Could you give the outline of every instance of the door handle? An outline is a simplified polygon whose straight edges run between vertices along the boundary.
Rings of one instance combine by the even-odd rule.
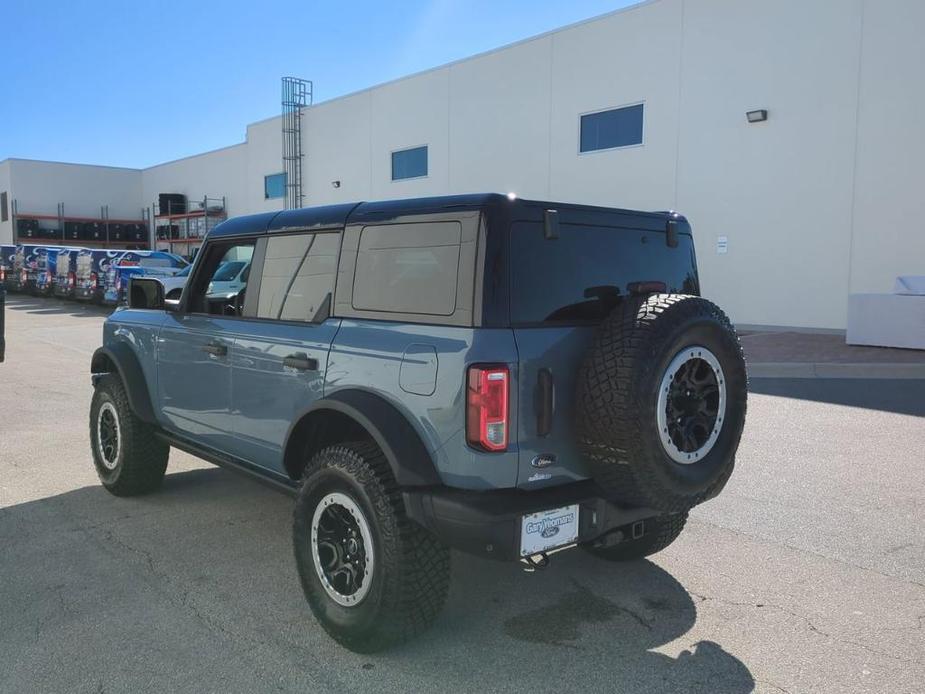
[[[213,356],[222,357],[227,356],[227,346],[219,343],[212,342],[202,346],[201,350]]]
[[[283,360],[283,366],[292,368],[303,371],[318,371],[318,360],[310,357],[303,353],[296,353],[287,356]]]

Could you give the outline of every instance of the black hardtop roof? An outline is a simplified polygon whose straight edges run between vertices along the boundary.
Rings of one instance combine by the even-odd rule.
[[[565,212],[588,213],[596,217],[628,217],[642,218],[662,229],[666,218],[675,213],[667,212],[646,212],[571,203],[531,200],[495,193],[482,193],[338,204],[262,213],[231,218],[217,225],[209,234],[209,238],[259,235],[290,230],[303,230],[341,228],[349,223],[370,219],[381,220],[393,217],[453,210],[466,211],[492,208],[505,210],[510,218],[538,219],[546,209],[552,209]]]

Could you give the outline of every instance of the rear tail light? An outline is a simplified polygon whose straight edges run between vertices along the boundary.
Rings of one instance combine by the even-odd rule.
[[[24,269],[22,270],[21,271],[20,280],[22,284],[28,283],[27,282],[28,278],[28,274],[26,270]]]
[[[0,267],[0,282],[5,282],[6,280],[6,269],[2,267]]]
[[[499,365],[478,365],[469,367],[468,374],[467,401],[467,440],[470,445],[489,451],[505,451],[508,444],[509,412],[509,388],[510,374],[507,366]]]
[[[98,286],[98,276],[95,272],[90,274],[89,283],[91,289],[95,290]]]
[[[115,279],[114,283],[115,289],[117,292],[121,290],[122,283],[122,279],[120,274],[117,273]]]
[[[68,287],[72,288],[76,286],[76,277],[74,272],[69,272],[68,275],[67,283]]]
[[[53,278],[52,274],[50,270],[46,270],[45,275],[45,281],[46,285],[50,285],[52,283],[53,279]]]

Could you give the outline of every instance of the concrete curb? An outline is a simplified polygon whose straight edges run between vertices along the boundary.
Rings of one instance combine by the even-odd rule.
[[[839,379],[925,379],[925,363],[918,364],[876,363],[803,363],[784,362],[780,363],[748,363],[749,378]]]

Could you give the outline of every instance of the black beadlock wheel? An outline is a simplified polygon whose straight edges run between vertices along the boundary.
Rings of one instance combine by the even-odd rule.
[[[132,412],[124,387],[118,377],[108,373],[97,382],[90,408],[90,436],[93,459],[97,473],[104,487],[113,494],[120,496],[130,496],[148,493],[158,488],[163,480],[169,458],[169,446],[155,435],[155,428],[142,421]]]
[[[719,493],[730,477],[746,414],[747,378],[743,352],[734,329],[722,310],[701,297],[658,293],[639,300],[624,300],[599,328],[579,373],[576,410],[579,444],[599,485],[614,499],[668,513],[681,513]]]
[[[640,559],[659,552],[667,547],[675,541],[682,531],[689,515],[685,512],[676,514],[668,514],[648,519],[643,522],[643,535],[636,539],[627,539],[615,545],[609,546],[595,546],[593,543],[581,546],[587,551],[597,557],[610,561],[630,561]]]
[[[449,549],[405,515],[402,499],[384,455],[373,442],[354,442],[327,448],[316,455],[308,465],[294,511],[293,534],[295,558],[305,596],[314,615],[329,635],[349,649],[361,653],[376,652],[405,641],[426,629],[441,610],[447,596],[450,571]]]

